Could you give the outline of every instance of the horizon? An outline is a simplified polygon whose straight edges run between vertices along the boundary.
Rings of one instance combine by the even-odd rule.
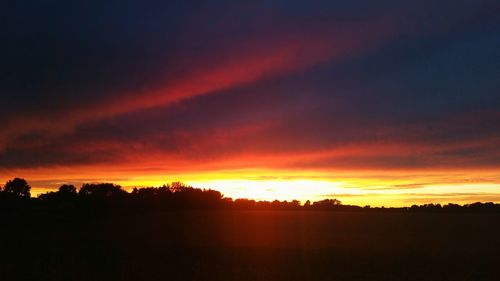
[[[310,190],[319,188],[330,193],[335,187],[331,186],[331,182],[324,181],[322,186],[316,186],[321,181],[287,181],[281,182],[281,189],[288,192],[292,188],[302,188],[299,190],[293,190],[285,196],[276,196],[276,187],[275,182],[270,182],[275,188],[272,192],[266,189],[266,184],[257,183],[259,186],[252,186],[255,196],[249,196],[246,191],[249,187],[239,186],[241,194],[235,193],[231,194],[234,188],[238,188],[234,181],[229,181],[229,186],[224,187],[210,186],[198,186],[183,182],[177,181],[172,181],[159,184],[123,186],[120,184],[108,181],[95,181],[93,182],[71,182],[59,183],[59,186],[51,188],[31,188],[31,198],[37,198],[41,195],[57,191],[60,186],[68,184],[75,186],[79,190],[83,185],[90,184],[97,184],[110,183],[119,186],[125,191],[130,193],[136,188],[158,188],[162,186],[167,186],[173,183],[178,182],[185,184],[189,187],[197,189],[219,191],[223,197],[233,200],[242,199],[254,200],[258,202],[287,201],[285,202],[299,201],[302,206],[306,201],[316,202],[328,199],[338,199],[343,205],[381,207],[393,208],[408,207],[415,205],[437,204],[442,205],[452,204],[465,205],[476,203],[498,203],[490,200],[491,196],[488,195],[482,198],[475,196],[473,200],[465,194],[454,194],[455,202],[446,197],[442,197],[438,199],[428,200],[428,193],[420,197],[416,194],[410,194],[402,195],[407,200],[401,200],[401,194],[396,193],[392,194],[396,198],[387,198],[387,194],[373,193],[341,193],[315,194]],[[364,198],[369,198],[376,204],[367,204]],[[456,196],[464,196],[464,200],[456,200]],[[411,195],[420,200],[408,199],[408,195]],[[373,198],[382,197],[379,201],[374,201]],[[336,186],[337,191],[342,187]],[[442,195],[442,193],[436,193],[436,195]],[[356,200],[350,200],[353,196]],[[228,189],[229,193],[223,191]],[[240,181],[239,184],[245,184]],[[257,193],[254,192],[257,188]]]
[[[118,5],[96,1],[11,3],[12,12],[5,15],[4,42],[0,47],[3,69],[0,75],[0,185],[15,177],[23,177],[31,184],[33,195],[56,190],[62,183],[113,182],[125,188],[155,186],[178,180],[195,187],[218,190],[229,197],[262,200],[317,200],[334,197],[347,204],[394,207],[428,203],[500,202],[500,60],[500,22],[498,2],[491,0],[465,1],[332,1],[267,1],[207,2],[196,0],[192,2],[139,3],[124,0]]]

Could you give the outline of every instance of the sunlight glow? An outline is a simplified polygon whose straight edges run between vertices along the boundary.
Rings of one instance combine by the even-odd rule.
[[[286,181],[276,180],[213,180],[209,181],[194,181],[188,182],[190,185],[219,190],[227,197],[235,198],[251,198],[257,200],[264,200],[268,201],[279,200],[285,200],[289,201],[295,199],[303,202],[307,200],[316,200],[320,197],[330,193],[331,195],[344,193],[347,191],[342,188],[342,183],[336,182],[309,180],[290,180]]]
[[[113,168],[93,167],[78,170],[61,167],[57,169],[58,178],[52,178],[54,170],[35,169],[26,173],[22,171],[14,171],[10,174],[4,174],[0,180],[5,181],[18,175],[29,174],[28,180],[32,187],[32,196],[57,189],[61,184],[68,183],[79,187],[86,182],[112,182],[120,185],[130,192],[134,187],[160,186],[177,180],[198,188],[213,189],[221,192],[225,197],[261,200],[298,200],[302,203],[308,200],[317,201],[329,198],[339,199],[343,204],[382,206],[409,206],[413,204],[438,203],[445,204],[450,202],[463,204],[477,202],[500,202],[500,180],[496,171],[480,171],[465,173],[461,171],[392,171],[388,174],[377,171],[315,171],[295,171],[263,169],[217,170],[173,173],[167,174],[157,170],[147,171],[135,171],[126,167],[117,167]]]

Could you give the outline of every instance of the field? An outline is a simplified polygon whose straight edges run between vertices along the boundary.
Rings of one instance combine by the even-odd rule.
[[[1,280],[270,280],[500,280],[500,214],[394,213],[377,213],[297,211],[178,211],[150,214],[119,214],[96,216],[61,214],[3,214],[0,224],[1,235],[0,272]]]

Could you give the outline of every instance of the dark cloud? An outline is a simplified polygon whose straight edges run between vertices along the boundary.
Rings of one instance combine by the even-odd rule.
[[[31,168],[66,165],[136,163],[159,157],[208,162],[228,161],[242,166],[249,155],[261,155],[263,161],[244,165],[268,165],[286,168],[374,168],[385,169],[438,167],[443,168],[498,168],[500,164],[498,113],[500,102],[498,91],[500,28],[497,2],[485,1],[331,1],[231,1],[212,3],[201,1],[126,1],[102,3],[98,1],[42,2],[17,1],[9,6],[4,18],[4,43],[0,48],[2,67],[0,71],[0,142],[0,168]],[[281,159],[272,164],[266,160],[274,155]]]

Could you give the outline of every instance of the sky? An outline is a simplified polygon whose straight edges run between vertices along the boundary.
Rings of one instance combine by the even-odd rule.
[[[0,86],[0,184],[14,177],[27,178],[35,195],[56,188],[63,183],[114,182],[125,187],[158,185],[174,181],[183,181],[196,187],[218,189],[228,197],[267,200],[317,200],[336,197],[346,204],[397,206],[426,203],[500,202],[500,6],[497,0],[407,0],[295,1],[291,0],[245,1],[26,1],[20,0],[1,3]]]

